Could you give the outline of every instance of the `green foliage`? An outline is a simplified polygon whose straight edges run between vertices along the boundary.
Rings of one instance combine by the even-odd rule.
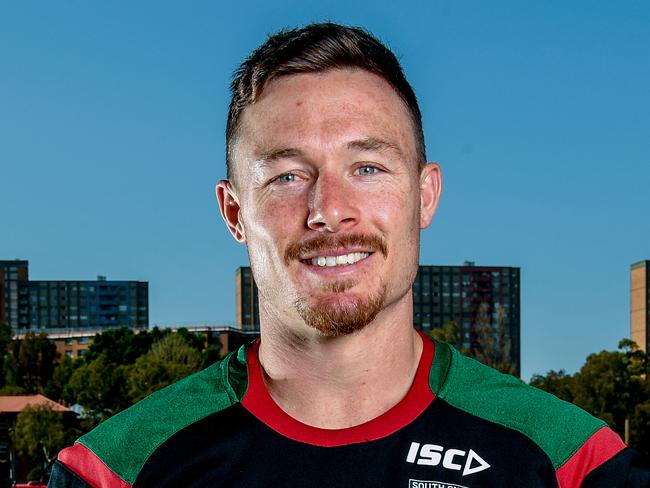
[[[157,333],[157,328],[151,333],[145,331],[135,332],[131,329],[124,327],[124,328],[108,330],[94,337],[93,342],[89,347],[84,356],[85,362],[91,362],[96,359],[101,355],[104,355],[108,361],[113,364],[120,365],[133,364],[138,357],[146,353],[151,346]]]
[[[120,411],[161,388],[201,369],[204,361],[200,348],[203,344],[202,339],[182,329],[177,333],[155,329],[149,334],[143,332],[136,334],[127,329],[119,329],[101,334],[84,356],[84,360],[72,365],[63,361],[57,369],[50,384],[53,392],[60,392],[67,401],[79,403],[87,410],[86,424],[91,427],[100,421]],[[148,344],[147,350],[142,349]]]
[[[474,345],[471,349],[463,348],[461,339],[459,335],[457,323],[453,320],[441,327],[435,328],[429,331],[428,335],[436,340],[453,345],[463,355],[472,357],[485,364],[505,373],[515,374],[515,366],[511,356],[511,345],[510,340],[506,338],[505,329],[502,319],[492,321],[487,311],[487,304],[483,303],[479,311],[474,329]]]
[[[81,431],[89,431],[105,419],[124,409],[153,392],[199,370],[219,358],[220,343],[212,344],[204,337],[182,329],[175,333],[167,329],[154,329],[137,333],[127,328],[107,331],[97,336],[82,359],[58,358],[56,347],[44,334],[27,333],[23,340],[12,340],[11,328],[0,322],[0,395],[19,395],[41,393],[55,400],[81,404],[86,414],[81,421]],[[20,420],[13,434],[18,452],[31,457],[38,462],[47,463],[63,447],[71,444],[81,432],[75,429],[64,429],[60,414],[41,406],[23,411],[19,416]]]
[[[220,359],[221,355],[221,342],[216,344],[209,344],[202,352],[202,369],[207,367],[216,362]]]
[[[26,390],[23,388],[18,386],[12,385],[5,385],[4,387],[0,388],[0,396],[12,396],[23,395],[27,394]]]
[[[185,338],[178,334],[169,334],[153,344],[148,354],[154,358],[164,362],[175,363],[185,365],[191,370],[196,371],[201,365],[201,356],[199,351],[188,343]]]
[[[131,401],[135,402],[164,387],[187,376],[192,373],[198,371],[201,367],[203,360],[200,352],[189,344],[180,334],[168,334],[153,344],[150,351],[136,360],[135,364],[130,368],[128,376],[128,393]]]
[[[515,375],[516,370],[512,355],[512,344],[507,332],[507,328],[506,324],[507,314],[503,306],[499,306],[495,307],[494,314],[496,318],[493,319],[493,315],[490,308],[490,304],[482,301],[479,305],[475,323],[473,329],[473,344],[471,349],[469,355],[479,361],[504,373]]]
[[[182,338],[188,345],[199,351],[203,350],[206,346],[205,339],[201,336],[199,336],[189,331],[185,328],[179,328],[175,334]]]
[[[630,422],[631,440],[630,444],[645,455],[646,459],[650,458],[650,399],[650,392],[647,392],[646,400],[642,403],[635,406],[634,413],[631,417]]]
[[[557,371],[551,370],[545,375],[536,374],[532,376],[530,383],[531,385],[553,394],[562,399],[570,402],[574,402],[574,392],[573,377],[562,370]]]
[[[59,401],[74,402],[74,396],[71,392],[68,386],[71,378],[75,370],[83,365],[83,361],[75,361],[66,356],[57,365],[54,369],[51,380],[47,384],[45,388],[45,394],[48,398]]]
[[[91,415],[96,415],[102,418],[107,418],[130,405],[126,391],[126,366],[116,364],[111,362],[106,354],[102,353],[95,359],[79,367],[72,374],[66,388],[66,393],[86,409],[91,411]]]
[[[458,348],[460,344],[458,333],[458,328],[456,322],[452,320],[443,326],[434,328],[428,332],[429,336],[436,340],[450,344]]]
[[[10,343],[11,343],[13,334],[12,329],[6,322],[0,321],[0,352],[2,355],[6,354],[7,348]]]
[[[623,432],[625,419],[633,414],[635,405],[643,401],[643,387],[641,378],[632,374],[629,368],[630,361],[625,353],[617,351],[603,351],[589,356],[580,371],[576,376],[574,385],[575,403],[607,422],[618,432]]]
[[[563,371],[551,371],[545,375],[534,375],[531,380],[531,384],[572,402],[605,421],[621,436],[625,436],[625,420],[629,420],[631,428],[630,445],[640,451],[646,456],[650,456],[650,380],[648,373],[649,355],[639,349],[634,342],[625,339],[620,342],[618,351],[603,351],[589,355],[579,372],[572,376],[568,375]]]
[[[45,386],[50,380],[58,355],[56,348],[53,342],[48,339],[47,334],[43,333],[37,334],[28,332],[23,339],[12,341],[9,345],[5,368],[6,384],[19,386],[23,388],[29,393],[43,393]]]
[[[5,385],[6,379],[6,374],[5,373],[7,368],[6,363],[7,363],[8,347],[12,340],[12,330],[10,326],[4,321],[0,321],[0,372],[3,374],[0,374],[0,386]]]
[[[27,480],[41,480],[45,473],[45,471],[42,467],[38,466],[32,469],[31,469],[27,475]]]
[[[49,405],[45,404],[26,407],[23,411],[18,414],[12,437],[16,451],[20,454],[29,456],[35,459],[40,459],[48,463],[52,461],[60,449],[64,448],[66,439],[61,412],[53,412]]]

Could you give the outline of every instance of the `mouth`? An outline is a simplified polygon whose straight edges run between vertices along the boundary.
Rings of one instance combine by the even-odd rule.
[[[300,260],[305,264],[320,267],[333,267],[350,266],[368,258],[373,252],[351,252],[349,253],[345,253],[334,255],[326,255],[316,256]]]

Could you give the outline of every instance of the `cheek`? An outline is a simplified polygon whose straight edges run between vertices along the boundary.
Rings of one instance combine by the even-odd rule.
[[[267,200],[261,204],[257,203],[250,207],[253,211],[246,213],[247,235],[250,247],[283,248],[287,242],[296,238],[295,234],[297,229],[301,226],[300,203],[293,200],[287,199]]]
[[[415,201],[412,193],[409,195],[402,192],[397,192],[385,191],[378,195],[373,200],[369,207],[375,220],[385,234],[393,236],[393,240],[397,242],[401,240],[406,241],[414,229],[419,229],[419,206]]]

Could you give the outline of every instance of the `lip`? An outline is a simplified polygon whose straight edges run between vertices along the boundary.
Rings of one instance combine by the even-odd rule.
[[[300,262],[306,262],[316,257],[324,256],[325,257],[331,257],[349,254],[358,252],[363,253],[369,253],[371,256],[376,251],[365,248],[357,247],[352,248],[337,248],[317,251],[300,258]]]
[[[364,250],[357,250],[342,252],[339,250],[326,252],[321,250],[320,253],[308,258],[299,261],[302,267],[308,272],[321,277],[335,277],[340,278],[362,271],[367,267],[370,266],[375,258],[376,252]],[[336,256],[342,254],[352,253],[350,252],[369,252],[369,256],[353,264],[338,266],[332,266],[332,267],[312,265],[310,261],[313,257],[322,256]]]

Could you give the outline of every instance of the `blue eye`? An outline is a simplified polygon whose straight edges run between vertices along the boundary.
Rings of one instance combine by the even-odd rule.
[[[294,174],[288,173],[289,174],[284,174],[279,176],[277,179],[279,182],[286,183],[294,182],[296,177]]]
[[[363,176],[366,175],[371,175],[376,173],[377,172],[377,168],[373,166],[363,166],[359,168],[358,169],[359,175]]]

